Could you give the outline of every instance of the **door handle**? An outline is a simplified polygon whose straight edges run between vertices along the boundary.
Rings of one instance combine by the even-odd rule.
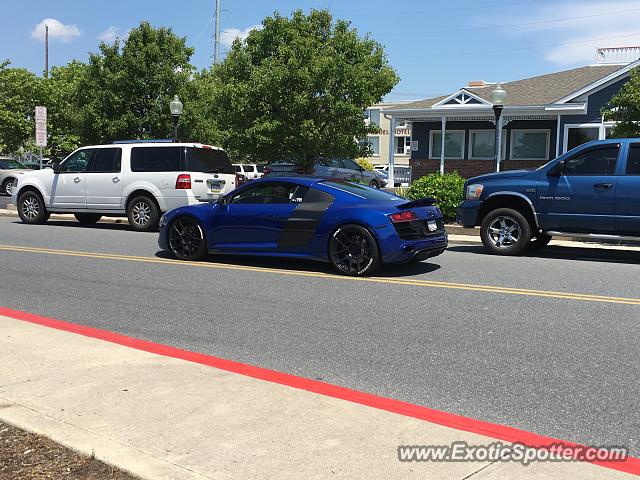
[[[613,185],[610,183],[598,183],[593,185],[596,188],[604,189],[608,189],[612,188]]]
[[[75,177],[73,181],[75,182],[73,183],[78,183],[82,180],[81,179],[80,177]]]
[[[112,179],[113,183],[118,183],[120,181],[119,177],[115,177]]]

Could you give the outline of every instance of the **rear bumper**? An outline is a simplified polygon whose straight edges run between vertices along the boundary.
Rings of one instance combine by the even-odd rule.
[[[394,240],[387,239],[381,246],[383,263],[387,264],[398,263],[405,263],[415,258],[424,259],[442,254],[448,245],[448,238],[445,232],[422,239],[403,240],[396,236]]]
[[[478,215],[479,210],[482,204],[482,202],[478,200],[465,200],[458,209],[456,217],[456,221],[461,225],[467,228],[472,228],[476,226]]]

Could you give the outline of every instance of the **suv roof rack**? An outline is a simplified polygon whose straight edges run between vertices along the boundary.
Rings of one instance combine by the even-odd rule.
[[[139,143],[174,143],[176,142],[172,139],[148,139],[144,140],[116,140],[111,142],[111,144],[118,144]]]

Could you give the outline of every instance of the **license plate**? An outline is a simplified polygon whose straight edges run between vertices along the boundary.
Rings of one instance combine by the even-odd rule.
[[[225,183],[224,181],[208,180],[207,181],[207,186],[209,190],[209,193],[220,193],[223,188]]]
[[[427,223],[428,230],[431,232],[433,232],[437,230],[438,229],[437,222],[434,220],[429,220]]]

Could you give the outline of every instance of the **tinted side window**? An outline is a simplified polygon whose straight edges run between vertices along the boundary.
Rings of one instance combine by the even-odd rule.
[[[581,152],[566,160],[564,175],[614,175],[616,167],[619,149],[618,145],[599,147]]]
[[[131,149],[131,170],[134,172],[170,172],[183,170],[181,168],[180,155],[181,157],[180,147],[136,147]]]
[[[61,173],[81,173],[86,172],[88,164],[94,151],[93,149],[84,149],[74,153],[61,164]]]
[[[360,166],[355,162],[354,161],[349,159],[344,159],[346,160],[343,160],[345,167],[346,168],[353,170],[360,170]]]
[[[297,203],[301,202],[307,187],[297,185],[283,182],[264,182],[252,187],[248,187],[232,197],[230,203],[233,204],[287,204],[293,202]]]
[[[631,143],[630,146],[627,160],[626,171],[626,175],[640,175],[640,143]]]
[[[97,149],[93,159],[88,169],[88,172],[101,173],[119,173],[121,170],[121,148],[104,148],[102,149]]]
[[[234,174],[236,171],[230,162],[228,155],[223,150],[203,148],[198,148],[188,147],[186,150],[186,164],[185,171],[212,173],[229,174]]]

